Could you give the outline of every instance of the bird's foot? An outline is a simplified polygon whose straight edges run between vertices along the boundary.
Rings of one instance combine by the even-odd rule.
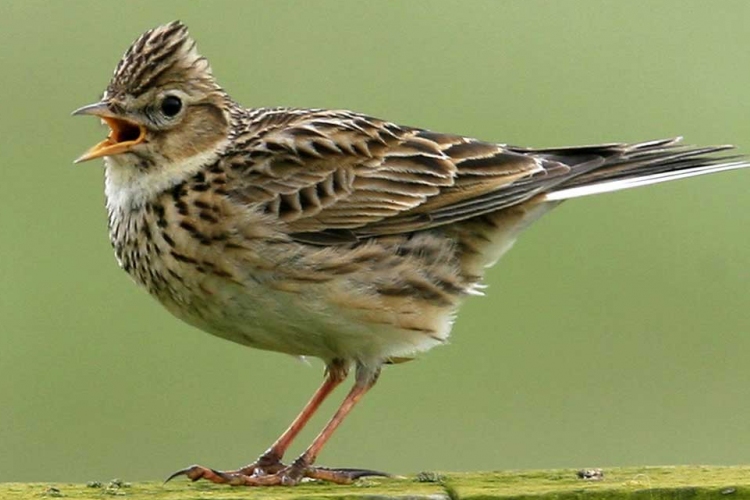
[[[388,477],[389,474],[377,471],[362,469],[336,468],[315,467],[307,464],[302,460],[298,459],[289,466],[284,466],[280,461],[269,464],[254,463],[237,470],[229,471],[220,471],[198,465],[194,465],[178,471],[169,476],[165,482],[184,475],[192,481],[197,481],[203,479],[219,484],[227,484],[233,486],[293,486],[299,484],[303,478],[307,478],[341,484],[349,484],[360,478],[368,476],[375,476]]]

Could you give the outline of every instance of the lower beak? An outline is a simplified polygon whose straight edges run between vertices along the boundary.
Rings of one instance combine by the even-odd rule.
[[[105,101],[80,108],[71,114],[76,115],[90,115],[99,117],[109,126],[110,132],[107,138],[92,147],[74,161],[74,163],[79,163],[100,157],[117,155],[127,152],[145,140],[146,130],[144,126],[130,121],[120,117],[110,111]]]

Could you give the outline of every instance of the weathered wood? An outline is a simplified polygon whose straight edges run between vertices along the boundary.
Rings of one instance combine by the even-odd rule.
[[[275,487],[265,488],[234,488],[206,483],[175,482],[164,485],[158,482],[133,483],[107,482],[99,484],[37,483],[0,483],[0,500],[37,500],[41,498],[104,499],[112,496],[139,500],[242,499],[261,497],[274,500],[312,499],[398,499],[402,500],[515,499],[600,499],[615,500],[624,499],[651,500],[716,499],[729,500],[750,499],[750,466],[723,467],[709,466],[679,466],[675,467],[645,467],[605,468],[601,479],[580,479],[576,470],[566,469],[467,473],[426,473],[404,478],[377,478],[361,480],[354,485],[342,486],[318,483],[308,483],[292,488]]]

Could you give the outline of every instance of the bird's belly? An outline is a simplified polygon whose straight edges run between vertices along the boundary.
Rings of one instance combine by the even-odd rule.
[[[119,262],[124,269],[177,317],[207,332],[243,345],[295,355],[313,356],[328,360],[340,358],[374,364],[393,358],[407,358],[447,340],[460,298],[471,290],[471,284],[461,281],[452,243],[440,234],[422,234],[418,237],[383,242],[375,241],[353,248],[332,252],[290,242],[281,245],[268,243],[257,238],[238,242],[250,245],[239,252],[210,255],[185,232],[172,231],[169,240],[148,244],[131,236],[142,233],[159,234],[160,228],[145,217],[129,216],[113,226],[112,236]],[[128,228],[125,236],[118,228]]]
[[[405,320],[399,312],[375,305],[365,311],[349,304],[363,301],[349,293],[344,302],[331,297],[330,287],[323,288],[319,285],[311,285],[293,292],[279,290],[254,282],[243,284],[204,281],[201,285],[199,294],[190,293],[179,302],[160,296],[161,303],[177,317],[202,330],[228,340],[255,348],[302,356],[313,356],[326,360],[337,359],[356,360],[365,363],[376,363],[395,358],[407,358],[444,342],[449,334],[453,311],[446,310],[443,315],[433,315],[430,320],[431,324],[439,324],[438,328],[427,329],[415,326],[412,318]],[[367,302],[371,303],[371,297],[367,297]]]

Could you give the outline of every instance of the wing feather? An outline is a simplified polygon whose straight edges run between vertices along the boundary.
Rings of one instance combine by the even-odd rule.
[[[535,197],[551,200],[628,185],[626,181],[645,175],[683,175],[678,171],[706,167],[715,170],[725,165],[726,158],[710,156],[726,147],[693,148],[680,145],[677,138],[633,144],[610,144],[554,149],[528,149],[484,142],[465,137],[406,127],[352,112],[276,108],[247,110],[244,128],[233,138],[236,148],[223,159],[231,166],[235,198],[271,214],[286,225],[286,231],[299,241],[323,245],[347,243],[363,238],[419,231],[467,220],[516,205]],[[578,188],[594,186],[585,192]]]
[[[545,172],[544,166],[530,156],[510,151],[505,146],[478,141],[455,135],[437,133],[406,127],[350,112],[307,111],[289,110],[289,116],[280,118],[281,109],[268,110],[272,118],[257,110],[258,116],[248,127],[257,127],[240,135],[247,138],[235,155],[242,155],[243,159],[233,158],[231,163],[238,164],[235,197],[260,206],[286,223],[290,234],[304,233],[304,241],[314,240],[314,233],[325,233],[320,239],[329,242],[349,241],[351,233],[359,236],[396,233],[406,228],[411,231],[448,223],[499,203],[486,201],[490,194],[521,180]],[[335,231],[348,230],[344,239]]]

